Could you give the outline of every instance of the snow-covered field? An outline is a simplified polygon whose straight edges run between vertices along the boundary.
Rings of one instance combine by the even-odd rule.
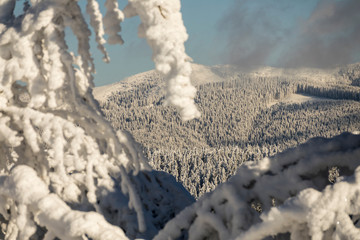
[[[294,93],[289,96],[282,99],[278,101],[273,101],[267,104],[269,105],[266,106],[270,107],[276,104],[282,103],[287,104],[300,104],[305,102],[309,102],[326,101],[336,101],[331,99],[326,98],[322,98],[311,96],[304,95],[302,94],[298,94]]]
[[[140,83],[149,77],[152,77],[159,76],[154,69],[149,71],[145,72],[134,75],[124,79],[118,82],[111,84],[94,88],[93,90],[93,94],[95,98],[99,101],[105,101],[107,97],[111,95],[113,93],[119,91],[128,91],[134,87],[136,85]]]

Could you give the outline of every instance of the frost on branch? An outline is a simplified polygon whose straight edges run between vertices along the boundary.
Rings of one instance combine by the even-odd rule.
[[[190,82],[191,67],[190,63],[190,59],[185,52],[184,43],[188,37],[186,30],[183,24],[180,9],[180,1],[176,0],[166,0],[168,1],[156,0],[147,1],[139,0],[129,0],[129,4],[124,11],[125,17],[131,17],[138,14],[142,22],[139,28],[139,36],[146,38],[153,51],[153,59],[155,63],[157,71],[164,75],[167,82],[167,93],[166,104],[170,104],[178,108],[183,120],[189,120],[201,116],[194,103],[194,99],[196,91]]]
[[[55,194],[49,192],[48,187],[41,179],[37,177],[36,172],[30,167],[23,165],[14,167],[9,176],[0,176],[0,193],[4,198],[0,205],[5,206],[12,200],[16,200],[17,208],[16,214],[12,214],[8,226],[9,232],[7,232],[7,237],[16,239],[18,233],[20,239],[28,239],[35,233],[36,227],[31,218],[36,219],[36,222],[48,230],[44,239],[50,239],[57,237],[64,239],[78,239],[78,237],[86,235],[92,239],[106,240],[121,239],[127,239],[123,231],[107,222],[100,214],[93,212],[85,212],[72,210],[60,197]],[[1,213],[4,216],[8,215],[2,206]]]
[[[332,139],[316,138],[309,141],[305,144],[270,158],[266,158],[259,162],[248,162],[239,168],[238,173],[226,183],[219,186],[214,192],[205,195],[194,204],[181,212],[174,219],[167,223],[164,229],[154,239],[176,239],[186,236],[190,239],[263,239],[274,236],[279,239],[336,239],[358,239],[360,235],[360,221],[360,135],[353,135],[346,133]],[[328,179],[335,166],[340,174],[333,185]]]
[[[32,1],[23,14],[15,17],[13,13],[16,0],[2,0],[0,4],[0,156],[1,183],[0,185],[1,227],[5,239],[25,239],[31,236],[35,238],[46,234],[46,239],[57,237],[68,239],[76,239],[87,236],[93,239],[108,239],[129,238],[144,237],[151,238],[171,218],[179,211],[193,201],[191,196],[167,174],[153,171],[141,153],[141,149],[126,132],[120,131],[116,133],[104,119],[91,93],[94,65],[89,49],[89,41],[90,31],[76,0],[65,0]],[[107,13],[103,21],[97,1],[88,0],[87,8],[99,47],[106,57],[104,32],[108,34],[113,43],[121,43],[118,25],[123,17],[114,0],[106,0]],[[69,27],[78,41],[77,53],[70,52],[65,41],[65,27]],[[108,235],[109,231],[118,236],[114,238]],[[67,228],[79,230],[67,233]]]

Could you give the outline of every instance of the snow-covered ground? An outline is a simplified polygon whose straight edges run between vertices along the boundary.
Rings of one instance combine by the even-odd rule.
[[[124,79],[118,82],[111,84],[94,88],[93,91],[94,98],[101,102],[105,101],[109,95],[110,96],[113,93],[119,91],[127,91],[131,89],[145,80],[150,77],[157,77],[159,76],[154,69],[149,71],[145,72],[134,75]]]
[[[338,75],[339,69],[335,68],[330,70],[313,68],[298,68],[300,69],[292,68],[287,68],[289,69],[281,68],[267,67],[264,67],[254,70],[249,73],[251,76],[266,77],[291,77],[291,76],[303,79],[319,82],[319,83],[324,82],[332,82],[334,83],[339,82],[344,83],[344,79]]]
[[[325,101],[334,101],[336,100],[326,98],[322,98],[311,96],[304,95],[302,94],[297,94],[295,93],[278,101],[276,101],[276,100],[269,103],[268,104],[267,106],[270,107],[274,105],[279,103],[292,104],[298,104],[306,102],[310,102]]]

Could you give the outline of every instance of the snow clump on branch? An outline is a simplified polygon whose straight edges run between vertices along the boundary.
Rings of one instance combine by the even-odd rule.
[[[310,140],[306,143],[270,158],[265,158],[258,162],[246,162],[229,181],[217,187],[214,192],[206,194],[195,203],[181,212],[164,227],[154,239],[177,239],[185,237],[189,239],[203,239],[215,236],[222,240],[233,239],[245,239],[260,240],[269,237],[276,239],[292,239],[296,240],[311,239],[358,239],[360,235],[360,169],[359,165],[360,155],[360,136],[345,133],[332,139],[316,138]],[[330,172],[335,166],[341,175],[333,182],[330,178]]]
[[[1,229],[5,239],[24,239],[37,235],[40,239],[42,226],[46,228],[46,239],[57,237],[68,239],[78,239],[85,236],[95,239],[118,239],[146,237],[151,238],[175,214],[193,201],[192,197],[169,176],[152,171],[140,148],[130,135],[123,131],[115,132],[109,123],[104,119],[92,94],[94,65],[90,52],[89,36],[91,32],[76,0],[55,0],[31,1],[20,16],[13,15],[17,0],[1,0],[0,5],[0,167],[1,174],[0,195]],[[99,48],[107,61],[104,34],[108,34],[110,43],[123,43],[119,32],[123,15],[115,0],[106,0],[107,14],[102,18],[97,1],[88,0],[87,9]],[[78,41],[77,53],[69,52],[65,38],[65,27],[70,28]],[[78,229],[68,233],[63,228]],[[107,234],[111,231],[118,236]],[[35,185],[25,185],[26,181]]]
[[[148,1],[138,0],[130,0],[128,5],[124,10],[125,17],[131,17],[137,15],[140,17],[142,23],[139,27],[138,37],[146,38],[153,51],[153,58],[157,71],[164,75],[167,82],[167,95],[165,104],[169,104],[174,106],[178,109],[183,120],[190,120],[201,116],[194,103],[194,98],[197,90],[191,84],[190,80],[191,70],[190,57],[186,55],[184,44],[188,37],[182,19],[180,11],[180,1],[176,0],[169,0],[165,1],[161,0]]]

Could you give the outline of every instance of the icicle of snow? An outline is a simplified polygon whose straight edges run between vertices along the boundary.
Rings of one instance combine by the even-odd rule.
[[[95,71],[93,60],[90,53],[90,48],[89,39],[91,32],[86,22],[79,6],[74,0],[69,3],[69,8],[66,13],[69,14],[64,16],[64,25],[71,28],[73,33],[76,37],[78,41],[78,50],[79,58],[73,58],[72,62],[73,61],[77,64],[87,77],[89,79],[91,78],[91,74]]]
[[[106,0],[105,5],[107,11],[105,15],[103,20],[105,29],[105,33],[109,35],[108,41],[106,41],[110,44],[123,44],[124,41],[118,33],[119,32],[121,31],[120,23],[124,20],[124,15],[120,9],[118,8],[118,4],[117,0]]]
[[[66,75],[63,70],[63,64],[61,61],[61,54],[62,48],[61,50],[56,42],[58,42],[58,33],[55,28],[52,24],[44,29],[44,33],[46,41],[44,43],[44,47],[48,50],[49,60],[50,69],[49,70],[48,82],[49,98],[48,100],[50,108],[54,108],[58,106],[57,105],[55,97],[56,96],[55,91],[62,87]]]
[[[126,174],[125,175],[125,171],[123,167],[119,167],[123,177],[121,184],[122,188],[128,193],[130,199],[129,203],[129,207],[135,209],[137,214],[139,230],[141,232],[145,232],[146,230],[146,225],[142,208],[142,205],[140,199],[135,190],[130,180]]]
[[[148,1],[136,0],[130,0],[128,6],[125,10],[126,16],[133,16],[135,10],[142,22],[139,28],[139,36],[146,38],[153,51],[153,60],[158,71],[163,74],[167,82],[167,96],[165,104],[169,104],[174,106],[178,109],[183,120],[190,120],[201,116],[194,103],[194,98],[197,90],[192,86],[190,80],[191,71],[190,59],[185,52],[184,43],[188,37],[182,19],[180,11],[180,0],[174,0],[165,1],[155,0]]]
[[[104,45],[107,41],[103,38],[104,34],[104,30],[103,26],[102,17],[99,7],[99,4],[94,0],[88,0],[88,3],[86,7],[86,10],[90,17],[90,23],[93,28],[94,28],[96,36],[96,41],[98,44],[98,49],[102,52],[104,56],[103,59],[106,63],[110,61],[110,59]]]

